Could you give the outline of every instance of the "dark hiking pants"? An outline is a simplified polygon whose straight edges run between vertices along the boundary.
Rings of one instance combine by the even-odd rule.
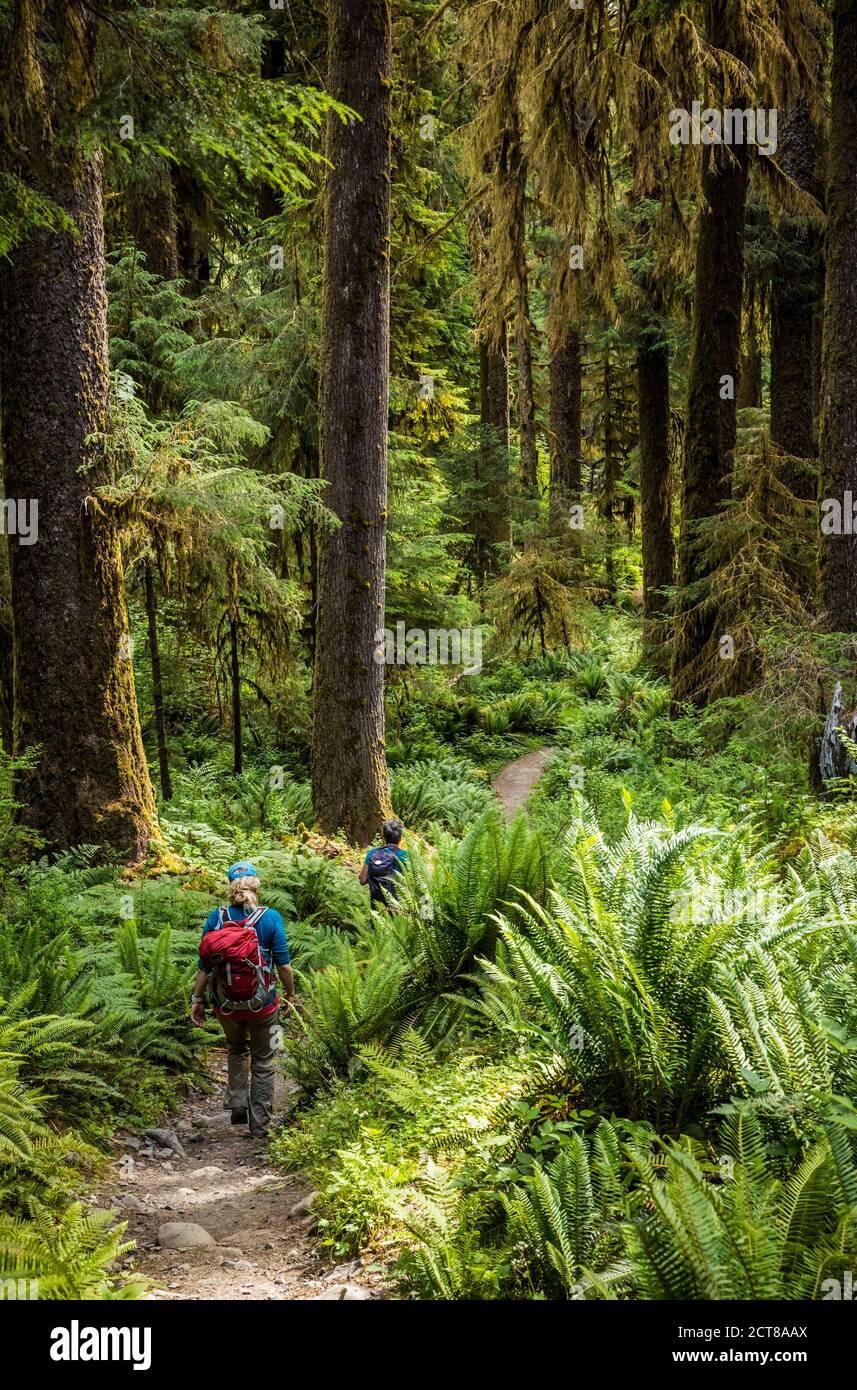
[[[223,1016],[220,1020],[228,1045],[226,1109],[248,1108],[250,1133],[258,1137],[265,1137],[270,1127],[274,1094],[274,1057],[278,1026],[278,1015],[276,1011],[262,1019],[234,1020]]]

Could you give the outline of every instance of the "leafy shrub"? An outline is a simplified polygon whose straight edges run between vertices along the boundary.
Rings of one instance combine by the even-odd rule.
[[[497,933],[496,914],[503,904],[514,904],[524,893],[537,902],[545,899],[551,878],[547,848],[539,833],[532,830],[523,812],[508,826],[494,807],[490,807],[459,842],[439,831],[435,833],[436,853],[430,862],[414,851],[399,896],[403,917],[403,938],[417,978],[427,978],[437,991],[447,987],[472,965],[477,954],[492,956]]]
[[[146,1281],[139,1276],[131,1276],[117,1272],[115,1265],[134,1248],[134,1242],[122,1242],[125,1224],[111,1225],[114,1216],[108,1212],[86,1210],[76,1201],[58,1215],[44,1207],[37,1208],[29,1219],[0,1214],[0,1279],[38,1280],[38,1298],[54,1300],[111,1299],[132,1299],[140,1297],[146,1290]]]
[[[446,757],[429,762],[418,761],[395,771],[391,779],[391,795],[395,813],[408,827],[426,830],[433,822],[461,835],[492,802],[492,792],[466,760]]]
[[[812,931],[812,899],[804,892],[793,892],[790,901],[777,889],[764,856],[749,856],[739,835],[728,841],[697,825],[676,830],[667,825],[629,820],[626,832],[615,845],[607,846],[596,824],[585,814],[569,834],[569,866],[562,876],[566,890],[554,893],[550,910],[534,904],[515,921],[502,920],[502,946],[495,963],[485,962],[484,1008],[507,1035],[528,1040],[567,1062],[572,1085],[588,1105],[651,1122],[661,1129],[679,1126],[698,1115],[740,1078],[722,1042],[722,1013],[711,992],[730,975],[749,982],[756,966],[777,973],[781,951]],[[733,907],[716,893],[718,888],[732,894]]]
[[[327,924],[350,930],[368,921],[367,893],[360,886],[355,872],[341,863],[310,852],[264,851],[254,857],[262,882],[262,892],[265,903],[280,911],[286,921],[295,920],[306,923]]]
[[[727,1121],[718,1148],[728,1159],[728,1168],[719,1160],[721,1182],[687,1148],[676,1144],[631,1148],[631,1156],[639,1181],[630,1208],[636,1219],[625,1223],[625,1244],[633,1266],[637,1296],[648,1299],[803,1299],[820,1297],[824,1278],[842,1276],[844,1268],[852,1268],[857,1249],[853,1199],[857,1176],[851,1145],[844,1142],[845,1132],[831,1119],[831,1137],[814,1145],[786,1179],[772,1176],[758,1117],[741,1107]]]

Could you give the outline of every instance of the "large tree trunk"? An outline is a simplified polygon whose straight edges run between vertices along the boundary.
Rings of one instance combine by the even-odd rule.
[[[674,700],[704,703],[718,669],[717,616],[712,604],[702,606],[712,566],[700,533],[700,523],[715,517],[730,496],[736,429],[736,391],[740,345],[744,255],[744,224],[748,177],[748,146],[737,144],[730,146],[706,146],[703,150],[703,199],[698,221],[692,348],[689,369],[684,446],[681,523],[678,553],[678,597],[672,683]],[[711,0],[707,37],[711,44],[734,53],[727,0]]]
[[[525,279],[519,298],[516,321],[516,352],[518,383],[518,418],[522,483],[526,492],[533,496],[538,496],[536,420],[533,379],[531,327],[530,323],[527,281]]]
[[[755,319],[751,319],[748,329],[747,347],[740,360],[738,387],[736,404],[738,408],[750,408],[759,409],[762,404],[762,356]]]
[[[264,80],[281,80],[285,74],[285,44],[282,38],[277,37],[265,41],[262,52],[261,75]],[[283,196],[267,182],[261,182],[259,189],[259,217],[264,220],[278,216],[283,210]]]
[[[830,124],[827,191],[826,291],[823,339],[822,395],[820,436],[821,496],[845,506],[845,493],[857,495],[857,226],[857,180],[854,173],[854,154],[857,138],[857,0],[834,0]],[[851,534],[819,535],[819,597],[824,626],[831,631],[853,631],[857,625],[857,547]]]
[[[166,725],[157,620],[157,605],[151,564],[147,562],[144,574],[148,635],[152,673],[153,698],[162,799],[167,801],[172,799],[172,789],[168,750],[166,736]]]
[[[814,228],[791,217],[783,217],[777,231],[781,254],[773,280],[771,299],[771,359],[770,418],[771,437],[788,455],[809,460],[815,453],[813,430],[813,325],[816,296],[818,238]],[[815,134],[807,105],[802,100],[783,123],[778,150],[778,162],[801,189],[817,197]],[[784,463],[779,473],[783,481],[796,496],[808,499],[815,495],[816,483],[812,467]]]
[[[46,10],[42,18],[52,47],[50,67],[32,43],[14,78],[28,89],[9,93],[17,102],[21,154],[11,170],[65,209],[79,234],[37,229],[0,264],[0,369],[6,497],[38,504],[38,539],[33,545],[11,537],[11,588],[14,653],[14,752],[42,746],[37,766],[19,778],[22,819],[56,849],[86,842],[106,846],[137,862],[144,856],[154,822],[154,803],[139,725],[118,537],[92,495],[105,478],[104,453],[92,436],[108,428],[108,356],[100,158],[73,129],[75,114],[91,101],[94,35],[90,7],[72,2]]]
[[[642,554],[643,568],[643,645],[649,660],[662,670],[667,667],[665,622],[669,609],[669,601],[662,591],[674,583],[674,552],[670,466],[670,428],[669,351],[667,343],[646,337],[640,342],[637,357]]]
[[[207,194],[198,180],[188,169],[173,167],[171,173],[174,196],[176,223],[176,239],[178,270],[191,293],[199,292],[202,287],[210,282],[211,272],[209,253],[209,236],[206,227],[210,214]]]
[[[159,160],[148,163],[149,177],[130,183],[128,192],[130,232],[135,244],[145,255],[145,270],[169,281],[178,278],[179,270],[175,193],[171,174],[165,162]]]
[[[511,99],[507,126],[502,144],[498,176],[507,181],[509,206],[508,233],[516,283],[515,310],[515,341],[516,347],[518,423],[522,483],[524,491],[534,496],[538,492],[536,425],[532,360],[532,336],[529,301],[529,274],[527,256],[526,221],[528,166],[523,152],[517,92]]]
[[[361,117],[347,125],[331,114],[327,127],[326,249],[320,370],[321,476],[328,484],[324,499],[342,524],[320,536],[319,578],[313,745],[313,799],[316,818],[326,833],[341,831],[361,845],[370,842],[390,808],[385,752],[384,667],[376,658],[385,617],[384,603],[389,360],[389,274],[391,119],[391,18],[389,0],[330,0],[327,90]]]
[[[230,670],[233,748],[233,772],[237,775],[243,774],[243,741],[242,718],[241,682],[239,639],[239,624],[234,616],[229,618]]]
[[[503,323],[499,340],[483,339],[480,344],[480,421],[481,437],[479,462],[480,474],[474,522],[477,576],[480,584],[501,571],[507,556],[510,539],[509,486],[510,408],[507,325]]]
[[[551,354],[549,366],[550,456],[549,496],[551,515],[568,525],[570,507],[580,501],[582,481],[582,360],[580,336],[576,325],[568,324]]]

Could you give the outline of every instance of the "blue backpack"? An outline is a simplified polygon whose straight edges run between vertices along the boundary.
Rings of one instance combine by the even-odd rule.
[[[370,901],[386,903],[389,898],[397,899],[395,880],[400,863],[397,851],[394,847],[386,846],[372,851],[367,861]]]

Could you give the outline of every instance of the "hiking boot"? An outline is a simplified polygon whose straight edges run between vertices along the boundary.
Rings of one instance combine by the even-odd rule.
[[[231,1123],[234,1125],[240,1125],[247,1124],[248,1120],[248,1109],[245,1107],[232,1108],[231,1115]]]

